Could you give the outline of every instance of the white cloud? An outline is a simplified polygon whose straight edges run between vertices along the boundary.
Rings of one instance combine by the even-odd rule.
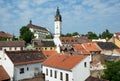
[[[22,26],[28,24],[30,19],[32,19],[34,24],[42,26],[49,27],[50,27],[52,31],[54,27],[54,16],[56,12],[56,7],[59,6],[61,14],[63,18],[63,32],[67,32],[69,31],[71,32],[74,30],[71,28],[75,27],[75,29],[74,31],[78,31],[83,32],[90,30],[94,30],[94,26],[98,27],[99,26],[105,26],[109,25],[114,26],[118,26],[118,22],[119,20],[120,22],[119,16],[120,18],[120,1],[118,0],[105,0],[107,1],[99,0],[79,0],[81,1],[75,0],[63,0],[59,1],[53,0],[19,0],[8,2],[6,1],[8,0],[0,0],[0,17],[1,17],[0,21],[1,27],[5,27],[0,29],[4,29],[11,26],[12,28],[12,30],[10,32],[16,31],[16,29],[19,29]],[[84,30],[78,30],[82,28]],[[6,29],[6,30],[10,31],[7,29]],[[18,32],[19,30],[17,30],[17,31]],[[112,25],[111,23],[112,21]],[[116,22],[117,24],[115,24]],[[89,30],[86,30],[87,29]]]

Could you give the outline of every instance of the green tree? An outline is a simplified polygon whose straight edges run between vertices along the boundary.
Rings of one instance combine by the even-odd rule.
[[[88,32],[87,37],[88,35],[88,39],[98,39],[98,38],[97,34],[96,34],[92,32]]]
[[[107,28],[103,33],[102,31],[101,38],[105,39],[108,38],[108,39],[112,37],[113,36],[112,32],[111,34]]]
[[[0,41],[8,41],[6,40],[10,38],[5,37],[0,37]]]
[[[33,33],[30,31],[28,27],[24,26],[20,29],[20,38],[24,40],[25,41],[27,42],[25,43],[30,43],[31,41],[34,37]]]
[[[67,37],[72,37],[72,34],[71,33],[67,33],[66,36]]]
[[[61,37],[65,37],[65,35],[63,34],[61,34]]]
[[[75,36],[80,34],[77,32],[73,32],[72,36]]]
[[[106,63],[107,69],[104,70],[104,75],[103,73],[102,78],[112,81],[119,81],[120,79],[120,61],[116,61],[118,62],[108,62]]]

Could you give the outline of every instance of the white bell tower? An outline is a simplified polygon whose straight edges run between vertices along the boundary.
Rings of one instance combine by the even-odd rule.
[[[59,54],[60,52],[60,46],[62,46],[62,44],[60,40],[61,30],[62,22],[62,18],[59,11],[59,10],[58,6],[57,9],[54,22],[55,27],[54,30],[54,39],[53,39],[56,46],[56,50]]]
[[[62,18],[59,11],[59,10],[58,6],[57,9],[54,22],[55,27],[54,31],[55,31],[54,37],[60,37],[61,33],[62,20]]]

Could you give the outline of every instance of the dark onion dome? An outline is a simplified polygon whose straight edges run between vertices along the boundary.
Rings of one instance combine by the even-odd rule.
[[[59,11],[59,7],[57,7],[57,9],[55,17],[55,21],[62,21],[62,18]]]

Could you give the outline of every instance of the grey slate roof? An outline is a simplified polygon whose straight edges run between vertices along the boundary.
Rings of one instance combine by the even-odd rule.
[[[118,48],[114,43],[110,42],[97,42],[97,45],[102,49],[109,50],[118,49]]]
[[[6,51],[6,53],[11,60],[14,64],[14,65],[18,65],[29,64],[42,62],[46,59],[45,55],[40,51]]]
[[[55,45],[53,41],[54,40],[37,40],[33,41],[33,43],[35,47],[54,47]]]
[[[0,41],[0,47],[25,47],[25,41]]]

